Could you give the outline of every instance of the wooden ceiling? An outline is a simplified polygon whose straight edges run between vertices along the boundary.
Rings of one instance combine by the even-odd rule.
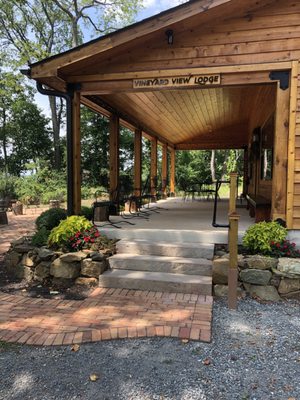
[[[232,147],[239,148],[244,146],[248,143],[249,127],[249,120],[253,117],[253,113],[257,106],[263,102],[274,103],[274,88],[270,85],[256,85],[258,86],[230,87],[199,89],[171,90],[103,95],[100,97],[112,108],[120,111],[131,119],[142,121],[147,130],[157,132],[168,142],[180,148],[213,148],[217,147],[222,148]]]

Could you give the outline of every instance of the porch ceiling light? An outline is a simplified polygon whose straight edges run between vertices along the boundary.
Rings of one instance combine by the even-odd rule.
[[[173,45],[174,41],[174,34],[173,30],[167,30],[165,33],[167,37],[167,42],[169,45]]]

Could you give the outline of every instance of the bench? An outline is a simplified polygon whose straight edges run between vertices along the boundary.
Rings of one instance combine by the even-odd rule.
[[[255,222],[268,221],[270,221],[271,209],[271,200],[259,195],[256,195],[246,194],[247,205],[247,209],[249,209],[249,213],[250,217],[255,217]]]

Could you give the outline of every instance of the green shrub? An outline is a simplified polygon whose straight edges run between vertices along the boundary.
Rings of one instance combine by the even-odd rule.
[[[243,238],[243,244],[250,252],[254,253],[271,254],[271,242],[279,242],[283,241],[286,237],[287,233],[287,229],[283,227],[276,222],[260,222],[249,227],[246,232]]]
[[[32,238],[32,244],[35,246],[39,247],[47,245],[48,238],[50,234],[50,231],[48,230],[43,226],[41,229],[36,232]]]
[[[91,222],[88,221],[85,217],[81,216],[71,216],[66,219],[61,221],[57,227],[53,228],[48,239],[48,243],[50,246],[65,247],[67,242],[71,237],[75,236],[76,233],[85,231],[85,230],[89,229],[93,226]]]
[[[90,221],[92,220],[93,215],[93,211],[92,207],[82,206],[81,209],[80,215],[84,216],[84,217]]]
[[[65,202],[67,197],[67,189],[65,188],[59,188],[55,190],[44,190],[42,194],[41,195],[41,200],[42,204],[49,204],[50,202],[50,200],[58,200],[61,202]]]
[[[53,228],[57,227],[61,221],[67,218],[67,213],[65,209],[57,208],[53,208],[43,212],[36,220],[35,223],[38,230],[40,230],[43,228],[50,232]]]

